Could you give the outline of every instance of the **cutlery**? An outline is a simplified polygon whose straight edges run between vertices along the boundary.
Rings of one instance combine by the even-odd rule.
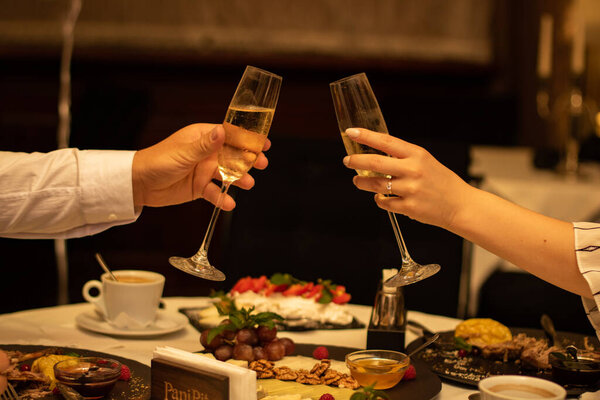
[[[106,263],[102,257],[99,253],[95,253],[95,255],[96,259],[105,272],[106,272],[111,276],[114,281],[119,281],[108,267]]]
[[[57,382],[56,385],[60,392],[63,397],[67,400],[84,400],[85,398],[79,393],[70,387],[64,384]]]
[[[440,335],[439,333],[435,333],[435,334],[427,339],[424,343],[420,345],[409,353],[408,356],[409,358],[416,354],[420,351],[428,346],[434,342],[438,339]]]
[[[0,400],[19,400],[19,396],[14,388],[10,382],[9,383],[8,381],[6,390],[4,392],[0,393]]]
[[[558,343],[556,331],[553,323],[551,319],[546,313],[541,316],[540,322],[545,333],[548,339],[548,344],[550,348],[555,345],[560,347],[559,343]]]

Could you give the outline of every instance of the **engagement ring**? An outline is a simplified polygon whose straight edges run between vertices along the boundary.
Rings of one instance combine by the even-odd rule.
[[[392,179],[393,178],[389,177],[387,182],[386,187],[387,190],[389,195],[393,194],[392,193]]]

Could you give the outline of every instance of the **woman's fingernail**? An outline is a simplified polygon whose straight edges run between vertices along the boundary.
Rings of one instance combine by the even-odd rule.
[[[351,157],[347,156],[343,158],[343,164],[346,166],[348,166],[350,159],[350,158]]]
[[[358,129],[354,128],[350,128],[345,131],[345,133],[351,138],[356,138],[360,135],[360,131]]]

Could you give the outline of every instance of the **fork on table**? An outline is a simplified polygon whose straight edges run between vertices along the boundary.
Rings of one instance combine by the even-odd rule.
[[[10,382],[8,382],[8,385],[6,389],[3,393],[0,393],[0,400],[19,400],[19,396],[13,386],[12,386]]]

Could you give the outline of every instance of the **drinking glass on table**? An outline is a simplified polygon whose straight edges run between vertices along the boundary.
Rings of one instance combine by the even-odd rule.
[[[225,142],[218,155],[218,170],[222,179],[221,192],[213,212],[203,241],[197,253],[190,258],[176,257],[169,257],[169,263],[179,269],[188,273],[208,280],[221,281],[225,280],[225,274],[210,264],[207,255],[215,224],[221,209],[221,203],[231,184],[239,179],[253,166],[265,143],[273,118],[279,94],[282,78],[279,76],[252,66],[247,66],[231,101],[223,123],[225,134]]]
[[[384,156],[388,155],[378,150],[356,142],[349,138],[344,131],[349,128],[363,128],[373,131],[388,134],[387,127],[376,99],[365,73],[360,73],[331,83],[330,87],[337,119],[343,142],[348,155],[357,154],[376,154]],[[388,279],[384,284],[388,286],[403,286],[417,282],[433,275],[440,270],[440,266],[436,264],[420,265],[411,258],[407,249],[395,214],[388,211],[389,216],[402,259],[402,265],[397,274]],[[388,188],[389,190],[392,176],[366,170],[355,171],[361,176],[383,178],[388,178]]]

